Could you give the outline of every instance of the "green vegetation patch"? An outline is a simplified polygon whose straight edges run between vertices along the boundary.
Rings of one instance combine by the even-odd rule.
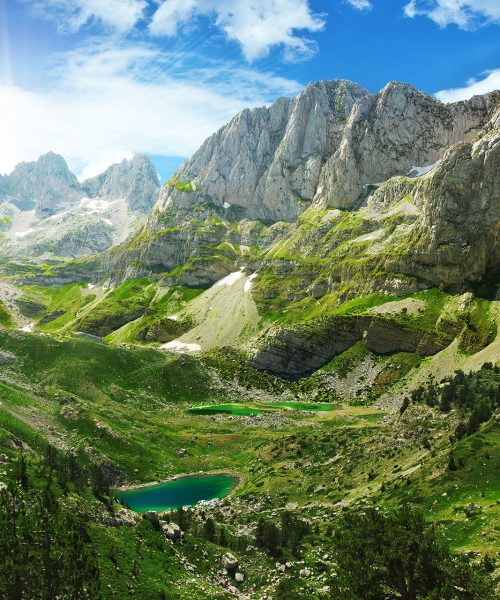
[[[156,284],[145,278],[140,278],[126,281],[108,293],[105,298],[95,305],[90,312],[75,321],[71,328],[103,337],[114,331],[126,323],[140,317],[148,308],[156,293]]]
[[[12,317],[10,313],[7,309],[2,301],[0,301],[0,325],[4,326],[5,327],[10,327],[14,324],[13,323]]]
[[[79,311],[94,300],[95,296],[91,294],[84,295],[82,292],[86,286],[84,283],[78,282],[59,287],[27,286],[22,288],[23,293],[19,300],[27,309],[30,305],[36,308],[37,304],[43,312],[43,316],[37,320],[36,326],[40,331],[49,332],[55,332],[62,329],[77,317]]]

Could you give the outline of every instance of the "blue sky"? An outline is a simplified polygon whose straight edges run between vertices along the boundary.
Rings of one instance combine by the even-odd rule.
[[[4,115],[0,129],[0,173],[10,171],[20,160],[33,160],[49,149],[63,154],[79,177],[91,176],[113,163],[140,151],[152,156],[164,179],[212,133],[244,107],[268,104],[281,95],[294,95],[308,83],[323,79],[350,78],[374,93],[392,79],[408,82],[444,101],[459,100],[500,87],[500,0],[0,0],[0,112]]]

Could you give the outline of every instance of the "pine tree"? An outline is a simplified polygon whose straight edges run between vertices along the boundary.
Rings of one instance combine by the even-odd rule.
[[[216,531],[215,524],[214,520],[210,517],[209,517],[205,520],[204,524],[203,531],[204,538],[211,542],[215,541]]]
[[[21,488],[25,491],[28,489],[29,484],[27,470],[27,465],[25,456],[22,451],[18,461],[17,467],[18,471],[17,480]]]
[[[373,507],[349,511],[339,516],[334,540],[337,577],[331,579],[331,597],[346,600],[379,600],[383,598],[399,598],[403,600],[416,600],[420,598],[451,600],[462,598],[469,600],[491,600],[494,596],[491,583],[483,572],[475,572],[467,557],[457,558],[452,556],[438,528],[426,522],[422,511],[406,505],[385,514]],[[457,589],[465,592],[457,595]]]
[[[448,465],[448,469],[451,471],[455,471],[459,468],[458,467],[456,463],[454,455],[453,450],[450,450]]]

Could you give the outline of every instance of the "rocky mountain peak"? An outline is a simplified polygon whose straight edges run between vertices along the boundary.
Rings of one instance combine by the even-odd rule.
[[[338,208],[350,208],[364,202],[369,188],[397,175],[405,175],[415,166],[429,165],[439,159],[450,146],[478,132],[491,117],[498,102],[498,94],[490,94],[462,102],[447,105],[405,83],[391,81],[379,92],[371,94],[357,84],[343,79],[309,84],[300,94],[291,99],[281,98],[269,107],[243,111],[207,140],[188,162],[177,173],[178,180],[196,183],[197,192],[188,193],[166,186],[161,192],[158,208],[185,211],[202,202],[207,202],[226,212],[227,218],[244,217],[268,222],[293,221],[312,203]]]
[[[186,209],[199,202],[207,201],[234,214],[268,222],[281,221],[294,221],[314,197],[323,163],[340,141],[345,122],[356,101],[369,93],[361,87],[351,82],[339,81],[321,81],[310,85],[297,96],[291,99],[281,98],[269,107],[246,110],[235,116],[228,124],[206,140],[199,150],[177,173],[178,179],[197,183],[199,191],[188,194],[166,187],[161,193],[159,209],[169,206]]]
[[[72,173],[63,157],[53,152],[48,152],[40,157],[37,161],[19,163],[11,174],[5,178],[6,180],[4,199],[14,199],[32,202],[38,216],[49,216],[57,212],[67,205],[79,200],[82,195],[77,177]]]
[[[100,175],[86,180],[82,183],[82,187],[90,197],[97,196],[110,200],[125,198],[131,212],[139,214],[146,214],[156,202],[160,186],[159,180],[155,167],[149,158],[141,153],[130,159],[125,159],[119,163],[112,165]]]
[[[50,151],[34,162],[18,164],[11,174],[0,178],[0,215],[4,215],[3,230],[6,240],[3,250],[12,255],[39,256],[49,252],[62,256],[76,256],[103,251],[112,245],[123,241],[138,228],[157,199],[160,186],[155,168],[149,158],[141,154],[111,166],[103,173],[81,184],[70,170],[63,157]]]

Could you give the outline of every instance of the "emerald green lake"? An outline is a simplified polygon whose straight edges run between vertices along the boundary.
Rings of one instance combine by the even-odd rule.
[[[273,411],[282,410],[317,411],[331,411],[339,408],[338,405],[330,404],[311,403],[289,402],[263,402],[265,403],[239,404],[230,404],[210,405],[198,407],[194,407],[187,409],[187,413],[199,415],[228,414],[242,416],[251,416]]]
[[[167,482],[124,491],[118,491],[114,494],[117,499],[123,502],[133,510],[137,512],[144,512],[150,510],[159,511],[193,505],[202,500],[210,500],[224,497],[233,489],[237,482],[237,478],[227,474],[216,474],[212,475],[196,475],[183,477]]]
[[[198,407],[194,407],[187,410],[187,412],[191,414],[202,415],[225,414],[230,414],[242,416],[251,416],[261,414],[265,410],[256,408],[248,407],[244,405],[234,405],[214,405]]]

